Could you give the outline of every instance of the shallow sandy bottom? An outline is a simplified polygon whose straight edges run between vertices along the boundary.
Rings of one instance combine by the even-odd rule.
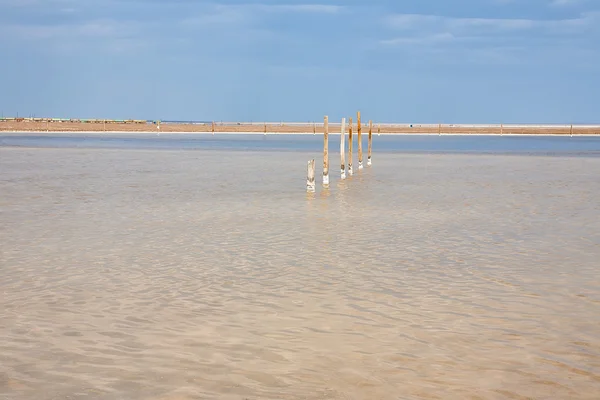
[[[331,189],[309,197],[304,191],[307,154],[296,152],[157,151],[0,148],[0,399],[598,399],[600,383],[600,158],[502,156],[496,155],[377,155],[374,166],[342,183],[333,175]]]

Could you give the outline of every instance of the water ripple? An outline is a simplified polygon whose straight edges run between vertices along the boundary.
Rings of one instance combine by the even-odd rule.
[[[120,398],[135,399],[464,399],[559,398],[596,399],[600,389],[600,247],[599,158],[379,154],[372,169],[366,168],[343,182],[332,177],[331,189],[306,196],[304,190],[305,160],[315,155],[298,153],[2,148],[0,152],[0,243],[0,397],[8,399]]]

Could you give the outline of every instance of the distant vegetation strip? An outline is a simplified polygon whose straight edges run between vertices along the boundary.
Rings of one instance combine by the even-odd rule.
[[[0,117],[0,122],[49,122],[72,123],[134,123],[138,124],[153,123],[156,121],[144,120],[135,120],[131,119],[125,120],[103,119],[76,119],[54,118],[46,118],[24,117]]]
[[[153,120],[119,119],[85,119],[0,117],[0,131],[19,132],[51,132],[147,132],[160,130],[160,132],[203,133],[211,132],[216,133],[284,133],[315,134],[323,132],[323,122],[255,122],[201,121]],[[600,124],[573,125],[569,124],[427,124],[393,123],[375,123],[373,127],[373,134],[496,134],[500,135],[521,134],[545,134],[600,135]],[[340,123],[330,122],[330,132],[339,132]],[[367,129],[368,124],[364,123],[363,130]]]

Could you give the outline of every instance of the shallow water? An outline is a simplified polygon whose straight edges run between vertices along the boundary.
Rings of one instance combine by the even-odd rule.
[[[0,148],[0,399],[500,399],[597,399],[600,392],[600,261],[600,158],[449,154],[419,155],[384,153],[375,155],[374,166],[341,183],[334,174],[330,191],[305,194],[305,163],[315,152],[273,152]]]
[[[321,152],[323,147],[322,135],[258,134],[181,134],[169,133],[160,135],[143,133],[74,133],[44,134],[32,133],[0,133],[0,147],[82,148],[105,148],[171,150],[184,149],[254,151],[292,151]],[[435,153],[487,153],[553,155],[571,155],[600,156],[600,136],[505,136],[489,135],[485,136],[473,135],[388,135],[373,137],[374,152]],[[330,139],[330,147],[339,148],[339,134],[331,134]],[[367,135],[362,135],[363,147],[367,148]],[[358,141],[355,135],[355,147]]]

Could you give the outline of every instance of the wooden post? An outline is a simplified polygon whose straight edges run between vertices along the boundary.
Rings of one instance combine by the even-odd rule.
[[[438,136],[441,136],[441,124],[442,123],[438,124]]]
[[[215,123],[213,120],[211,124],[211,130],[213,136],[215,133]]]
[[[104,119],[103,122],[103,131],[106,132],[106,119]]]
[[[325,188],[329,187],[329,166],[328,143],[328,116],[324,116],[324,138],[323,161],[323,187]]]
[[[316,135],[316,125],[317,124],[313,123],[313,135]]]
[[[379,123],[378,125],[378,129],[377,127],[378,131],[378,136],[380,136],[381,132],[381,127]]]
[[[368,142],[368,152],[367,165],[370,166],[372,165],[372,120],[370,120],[369,123]]]
[[[353,175],[353,164],[352,166],[353,160],[353,122],[351,116],[349,119],[349,127],[348,148],[348,175],[351,176]]]
[[[346,119],[342,117],[341,130],[340,148],[341,174],[341,178],[342,180],[346,179],[345,164],[345,131]]]
[[[46,122],[46,131],[49,132],[49,119],[47,119]]]
[[[501,124],[501,136],[503,136],[503,124]]]
[[[315,160],[313,159],[309,161],[308,160],[307,169],[307,192],[312,193],[314,193],[316,188],[315,181]]]
[[[264,126],[264,135],[268,134],[267,133],[267,125],[265,121]]]
[[[570,130],[570,136],[573,137],[573,126],[571,123]]]
[[[358,168],[359,170],[363,169],[363,162],[362,141],[362,135],[361,116],[360,112],[361,111],[357,112],[357,123],[358,129],[357,133],[358,149]]]

